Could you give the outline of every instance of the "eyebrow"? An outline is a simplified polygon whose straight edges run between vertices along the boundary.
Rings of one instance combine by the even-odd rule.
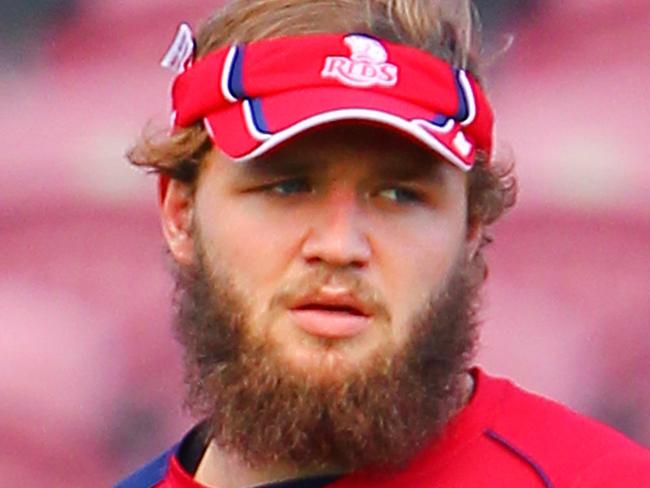
[[[326,168],[332,163],[324,159],[321,159],[313,155],[287,157],[281,154],[251,159],[240,163],[239,177],[247,179],[258,179],[280,177],[291,175],[308,175],[320,169]],[[433,183],[440,184],[444,182],[444,173],[442,169],[443,165],[448,164],[442,157],[431,154],[423,154],[415,160],[407,156],[403,159],[398,156],[385,159],[377,163],[377,169],[375,175],[380,178],[402,181],[419,181],[425,183]]]
[[[394,159],[383,161],[379,166],[378,173],[381,177],[403,181],[420,181],[428,183],[442,183],[444,175],[442,169],[444,164],[449,164],[440,157],[433,155],[426,155],[428,156],[417,161],[406,159],[407,160]]]
[[[240,165],[239,175],[244,178],[265,178],[290,175],[295,174],[303,174],[307,172],[313,171],[318,162],[311,158],[283,157],[271,157],[256,158],[244,161]],[[323,162],[320,164],[327,164]]]

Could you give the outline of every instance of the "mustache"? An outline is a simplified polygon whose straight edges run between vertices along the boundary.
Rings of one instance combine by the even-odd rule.
[[[378,289],[368,284],[366,280],[357,273],[348,269],[333,268],[327,265],[317,265],[299,277],[282,285],[278,293],[274,295],[270,303],[270,308],[281,307],[289,308],[294,303],[317,294],[325,287],[332,287],[343,288],[353,296],[370,313],[377,318],[390,320],[390,313],[382,294]]]

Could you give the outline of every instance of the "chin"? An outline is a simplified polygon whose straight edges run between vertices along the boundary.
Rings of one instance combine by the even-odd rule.
[[[376,370],[378,358],[385,358],[389,356],[386,348],[382,348],[377,345],[364,344],[357,341],[353,342],[311,337],[295,345],[284,344],[278,360],[290,371],[299,376],[304,376],[314,381],[322,382],[337,381],[343,381],[352,376],[363,375],[364,371]]]

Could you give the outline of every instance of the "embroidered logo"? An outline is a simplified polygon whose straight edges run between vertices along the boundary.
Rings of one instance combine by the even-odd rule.
[[[350,49],[352,54],[348,57],[336,56],[330,56],[326,58],[325,65],[321,73],[323,78],[333,78],[348,86],[363,88],[375,86],[395,86],[398,80],[398,67],[388,62],[388,54],[382,44],[375,39],[362,35],[349,35],[343,40]]]

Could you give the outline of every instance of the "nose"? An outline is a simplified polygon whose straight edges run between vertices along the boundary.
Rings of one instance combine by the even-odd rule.
[[[368,227],[367,216],[358,197],[355,192],[341,189],[332,192],[319,203],[312,220],[309,224],[308,231],[302,246],[302,253],[305,260],[309,263],[323,263],[338,267],[347,267],[362,268],[368,265],[371,255],[371,247],[368,238]]]

